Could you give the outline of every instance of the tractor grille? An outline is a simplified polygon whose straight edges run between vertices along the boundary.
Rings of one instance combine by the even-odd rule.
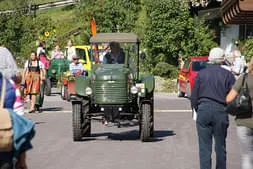
[[[127,83],[124,81],[96,81],[95,84],[94,88],[95,90],[95,103],[100,104],[122,104],[127,102],[128,100],[128,94]]]

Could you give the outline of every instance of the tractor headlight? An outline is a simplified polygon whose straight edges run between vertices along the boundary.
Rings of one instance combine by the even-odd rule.
[[[85,90],[87,95],[91,95],[92,93],[92,89],[89,87],[88,86]]]
[[[57,72],[55,71],[57,70],[53,69],[51,71],[53,74]]]
[[[132,94],[136,94],[138,92],[138,88],[136,86],[132,86],[131,88],[131,92]]]

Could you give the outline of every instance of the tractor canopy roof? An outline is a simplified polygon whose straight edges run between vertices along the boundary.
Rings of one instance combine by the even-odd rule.
[[[137,35],[133,33],[97,33],[96,35],[91,37],[90,40],[91,43],[108,43],[113,41],[121,43],[127,42],[130,43],[135,43],[140,42],[140,41]]]

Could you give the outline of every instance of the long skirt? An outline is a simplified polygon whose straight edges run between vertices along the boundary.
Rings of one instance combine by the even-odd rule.
[[[39,94],[40,92],[40,74],[37,72],[29,72],[27,77],[26,78],[26,94]]]

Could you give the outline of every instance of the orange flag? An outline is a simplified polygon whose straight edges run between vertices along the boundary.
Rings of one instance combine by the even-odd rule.
[[[90,21],[91,29],[92,36],[95,36],[96,34],[96,25],[95,20],[93,17]]]

